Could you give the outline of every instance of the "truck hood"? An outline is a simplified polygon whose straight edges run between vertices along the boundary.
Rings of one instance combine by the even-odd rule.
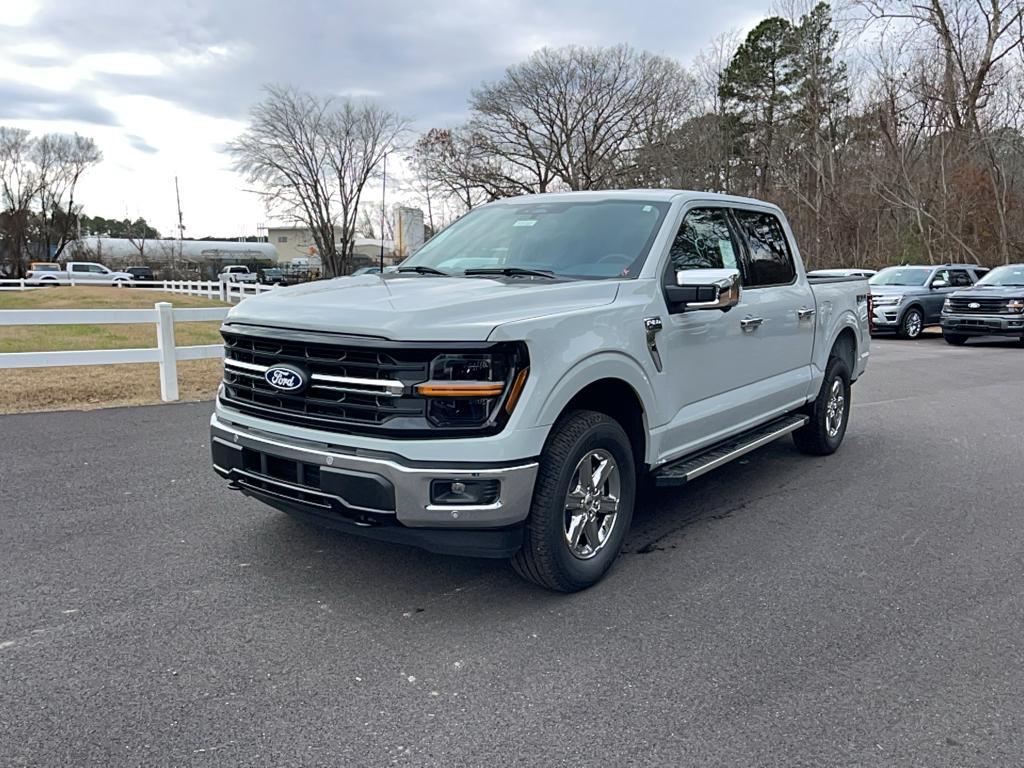
[[[950,295],[960,298],[1015,298],[1024,297],[1024,286],[974,286],[959,290]]]
[[[370,274],[315,282],[283,288],[245,299],[230,310],[227,321],[274,327],[383,337],[394,341],[485,341],[496,327],[504,323],[548,316],[609,304],[614,301],[618,288],[617,280],[551,282],[517,278],[451,277],[386,274]]]

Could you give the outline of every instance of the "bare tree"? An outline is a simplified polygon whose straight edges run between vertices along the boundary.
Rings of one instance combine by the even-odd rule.
[[[235,168],[255,185],[270,211],[304,223],[310,230],[328,276],[345,274],[350,259],[361,194],[386,154],[396,148],[396,143],[406,124],[400,117],[374,103],[315,96],[293,87],[267,86],[266,98],[252,110],[249,129],[227,147],[235,161]]]
[[[370,102],[356,103],[346,99],[335,112],[329,125],[328,142],[329,149],[328,162],[334,177],[339,208],[340,250],[333,265],[325,259],[328,274],[342,274],[350,262],[363,190],[388,153],[396,150],[400,136],[407,129],[407,122],[394,113]]]
[[[102,160],[102,154],[93,139],[77,135],[47,134],[37,140],[33,148],[33,156],[39,178],[38,193],[38,208],[44,245],[48,254],[52,253],[54,258],[59,258],[67,245],[77,237],[76,220],[82,209],[75,202],[75,195],[79,181],[84,173]]]
[[[28,130],[0,127],[0,218],[0,256],[4,257],[9,271],[18,276],[23,276],[28,248],[32,206],[39,192],[41,178],[33,159],[34,142]]]
[[[509,186],[521,186],[526,191],[544,192],[560,182],[572,190],[619,186],[635,169],[636,151],[673,131],[686,116],[686,106],[692,102],[693,79],[673,60],[620,45],[609,48],[542,48],[523,63],[509,67],[502,80],[481,86],[471,94],[472,130],[489,152],[501,160]]]

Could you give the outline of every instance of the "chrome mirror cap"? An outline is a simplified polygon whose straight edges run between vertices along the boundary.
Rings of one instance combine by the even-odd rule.
[[[737,269],[697,269],[695,270],[680,270],[676,272],[676,282],[678,287],[694,289],[695,293],[700,289],[711,289],[713,298],[697,301],[686,301],[685,310],[702,310],[711,309],[726,310],[740,303],[741,294],[740,275]]]

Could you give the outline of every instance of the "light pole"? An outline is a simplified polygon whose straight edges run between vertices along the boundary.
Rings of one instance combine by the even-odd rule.
[[[381,215],[381,228],[380,235],[381,239],[380,246],[380,270],[383,275],[384,269],[384,234],[386,218],[386,169],[387,151],[383,156],[383,169]]]

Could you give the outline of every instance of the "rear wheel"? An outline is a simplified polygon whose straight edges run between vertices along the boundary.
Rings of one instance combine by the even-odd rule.
[[[944,340],[951,345],[959,346],[965,344],[967,337],[961,334],[951,333],[946,332],[943,335]]]
[[[631,522],[636,490],[636,476],[632,450],[628,437],[617,421],[604,414],[591,411],[575,411],[564,416],[554,427],[543,450],[522,549],[512,559],[513,568],[524,578],[551,590],[571,592],[586,588],[600,580],[616,560]]]
[[[821,388],[815,400],[805,411],[810,418],[806,425],[793,433],[793,439],[796,446],[801,452],[812,455],[829,455],[835,452],[843,441],[848,422],[850,407],[850,374],[847,364],[839,358],[834,357],[829,360]]]
[[[910,307],[904,314],[899,327],[899,337],[906,339],[916,339],[920,336],[924,326],[924,322],[923,315],[920,309],[916,307]]]

